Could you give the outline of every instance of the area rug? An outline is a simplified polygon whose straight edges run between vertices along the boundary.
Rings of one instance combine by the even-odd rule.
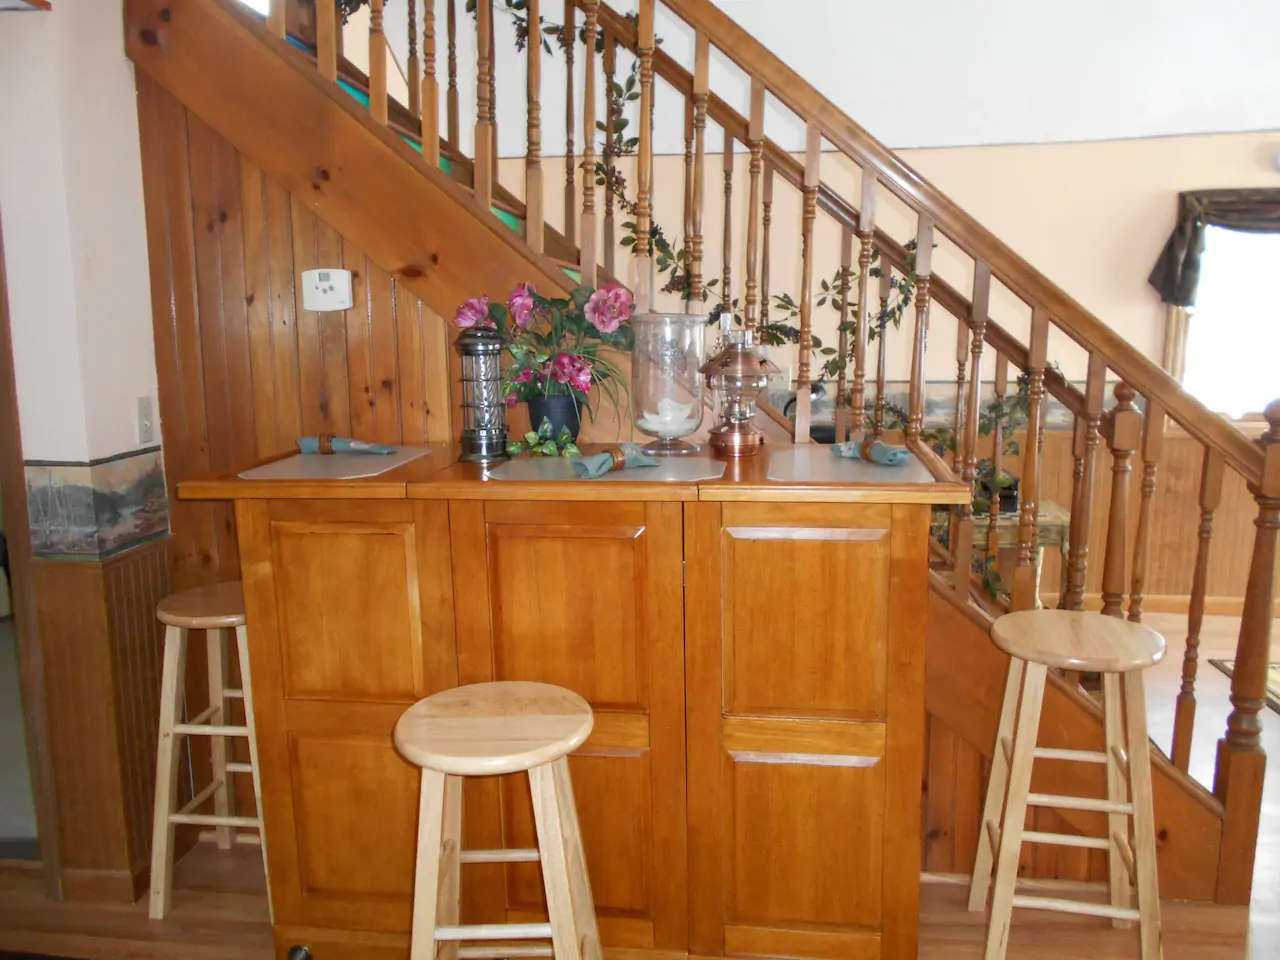
[[[1267,704],[1273,710],[1280,713],[1280,663],[1273,662],[1268,665],[1267,686]],[[1210,659],[1210,663],[1216,668],[1229,677],[1233,675],[1235,660]]]

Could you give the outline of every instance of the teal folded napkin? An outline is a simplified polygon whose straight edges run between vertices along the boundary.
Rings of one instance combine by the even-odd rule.
[[[597,454],[573,459],[572,465],[580,477],[586,479],[595,479],[609,472],[614,467],[614,456],[609,451]],[[658,460],[640,452],[639,447],[631,442],[619,445],[625,460],[622,470],[637,467],[658,467]]]
[[[332,442],[332,449],[334,453],[354,453],[378,455],[389,455],[396,452],[396,447],[388,445],[364,442],[349,438],[333,437]],[[319,452],[319,437],[312,436],[298,438],[296,442],[301,454],[315,454]]]
[[[888,444],[875,440],[869,444],[866,459],[877,464],[889,466],[903,466],[909,461],[911,454],[906,448]],[[864,459],[862,452],[863,441],[848,441],[833,445],[833,451],[839,456],[851,459]]]

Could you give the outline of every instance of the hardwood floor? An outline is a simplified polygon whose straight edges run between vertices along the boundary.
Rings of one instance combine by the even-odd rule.
[[[257,846],[241,846],[223,855],[209,844],[202,844],[177,866],[173,910],[164,921],[148,921],[145,902],[131,906],[53,903],[45,899],[39,874],[27,869],[0,870],[0,951],[46,953],[78,960],[271,960],[271,937],[261,863]],[[1274,766],[1267,777],[1252,909],[1169,902],[1162,905],[1166,960],[1271,960],[1280,956],[1280,773]],[[1022,910],[1015,911],[1009,960],[1050,957],[1107,960],[1139,956],[1136,931],[1112,929],[1105,921]],[[922,892],[920,957],[924,960],[964,960],[981,957],[986,918],[966,911],[964,877],[928,878]],[[1238,619],[1209,616],[1205,624],[1197,689],[1199,708],[1191,762],[1193,776],[1211,783],[1214,748],[1229,711],[1229,680],[1207,663],[1209,658],[1233,656]],[[1157,744],[1167,750],[1171,734],[1172,709],[1180,678],[1185,616],[1152,613],[1143,620],[1167,636],[1170,656],[1148,674],[1151,733]],[[1268,710],[1263,713],[1264,745],[1272,757],[1280,757],[1280,715]],[[1280,659],[1280,629],[1276,630],[1272,659]]]

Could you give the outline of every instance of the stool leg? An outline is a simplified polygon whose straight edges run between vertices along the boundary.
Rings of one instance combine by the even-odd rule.
[[[995,853],[990,824],[999,826],[1005,801],[1008,782],[1009,762],[1001,743],[1007,739],[1012,743],[1016,723],[1018,703],[1024,672],[1024,662],[1015,657],[1010,657],[1010,663],[991,767],[978,839],[978,846],[971,881],[968,909],[974,912],[985,910]]]
[[[574,908],[565,837],[554,772],[550,763],[529,769],[529,775],[538,843],[541,858],[544,884],[556,960],[583,960],[578,923]]]
[[[1140,935],[1143,960],[1159,960],[1162,956],[1162,941],[1150,758],[1150,745],[1147,732],[1144,681],[1139,670],[1124,673],[1124,692],[1128,746],[1130,786],[1133,799],[1135,848],[1134,857],[1137,876],[1137,890]]]
[[[1033,764],[1046,679],[1047,668],[1043,664],[1025,663],[1025,674],[1010,766],[1008,795],[1000,833],[1000,841],[994,890],[985,951],[985,960],[1003,960],[1007,947],[1011,921],[1011,913]]]
[[[227,670],[227,630],[206,630],[206,651],[209,697],[209,704],[218,708],[209,721],[215,724],[226,724],[226,701],[225,694]],[[227,769],[227,746],[226,738],[214,736],[210,738],[213,778],[220,784],[213,796],[215,816],[227,817],[234,807],[231,795],[232,788]],[[215,828],[218,849],[230,850],[234,839],[233,827],[223,825]]]
[[[1125,750],[1123,698],[1121,688],[1122,681],[1120,674],[1106,673],[1102,676],[1106,754],[1107,800],[1124,803],[1128,798],[1124,773],[1115,755],[1116,750]],[[1129,834],[1129,817],[1122,813],[1108,815],[1108,837],[1110,841],[1108,859],[1110,902],[1112,906],[1126,908],[1130,906],[1131,879],[1119,851],[1121,840],[1127,842]],[[1132,922],[1118,919],[1111,922],[1114,928],[1128,928]]]
[[[434,931],[437,925],[437,909],[440,887],[440,863],[444,815],[446,778],[444,774],[424,768],[421,773],[421,784],[413,906],[410,960],[434,960],[436,953]]]
[[[241,679],[242,701],[244,713],[256,813],[265,877],[267,884],[269,913],[274,922],[274,909],[272,900],[264,815],[263,811],[259,761],[250,666],[247,627],[242,625],[236,628],[236,640]]]
[[[447,776],[445,780],[442,825],[442,835],[436,913],[436,923],[441,926],[458,924],[460,920],[461,892],[460,856],[462,848],[463,777]],[[457,960],[459,944],[454,941],[440,943],[436,960]]]
[[[580,829],[568,760],[562,757],[552,764],[557,796],[566,842],[566,854],[574,912],[577,922],[584,960],[601,960],[602,953]]]
[[[181,722],[182,696],[182,679],[185,675],[187,631],[168,625],[165,635],[161,682],[152,850],[150,885],[149,915],[151,919],[163,919],[171,904],[172,878],[171,874],[174,827],[169,818],[174,811],[179,770],[178,752],[181,738],[174,733],[174,726]]]

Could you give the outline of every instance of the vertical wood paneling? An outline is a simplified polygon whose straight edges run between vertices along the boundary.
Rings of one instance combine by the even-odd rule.
[[[418,443],[451,438],[450,350],[445,322],[397,284],[394,278],[177,102],[142,75],[138,82],[160,406],[176,563],[175,580],[179,586],[238,576],[233,515],[224,505],[177,501],[176,483],[290,450],[298,436],[326,432],[391,443]],[[301,271],[326,266],[352,269],[355,303],[350,311],[319,313],[302,309]]]

